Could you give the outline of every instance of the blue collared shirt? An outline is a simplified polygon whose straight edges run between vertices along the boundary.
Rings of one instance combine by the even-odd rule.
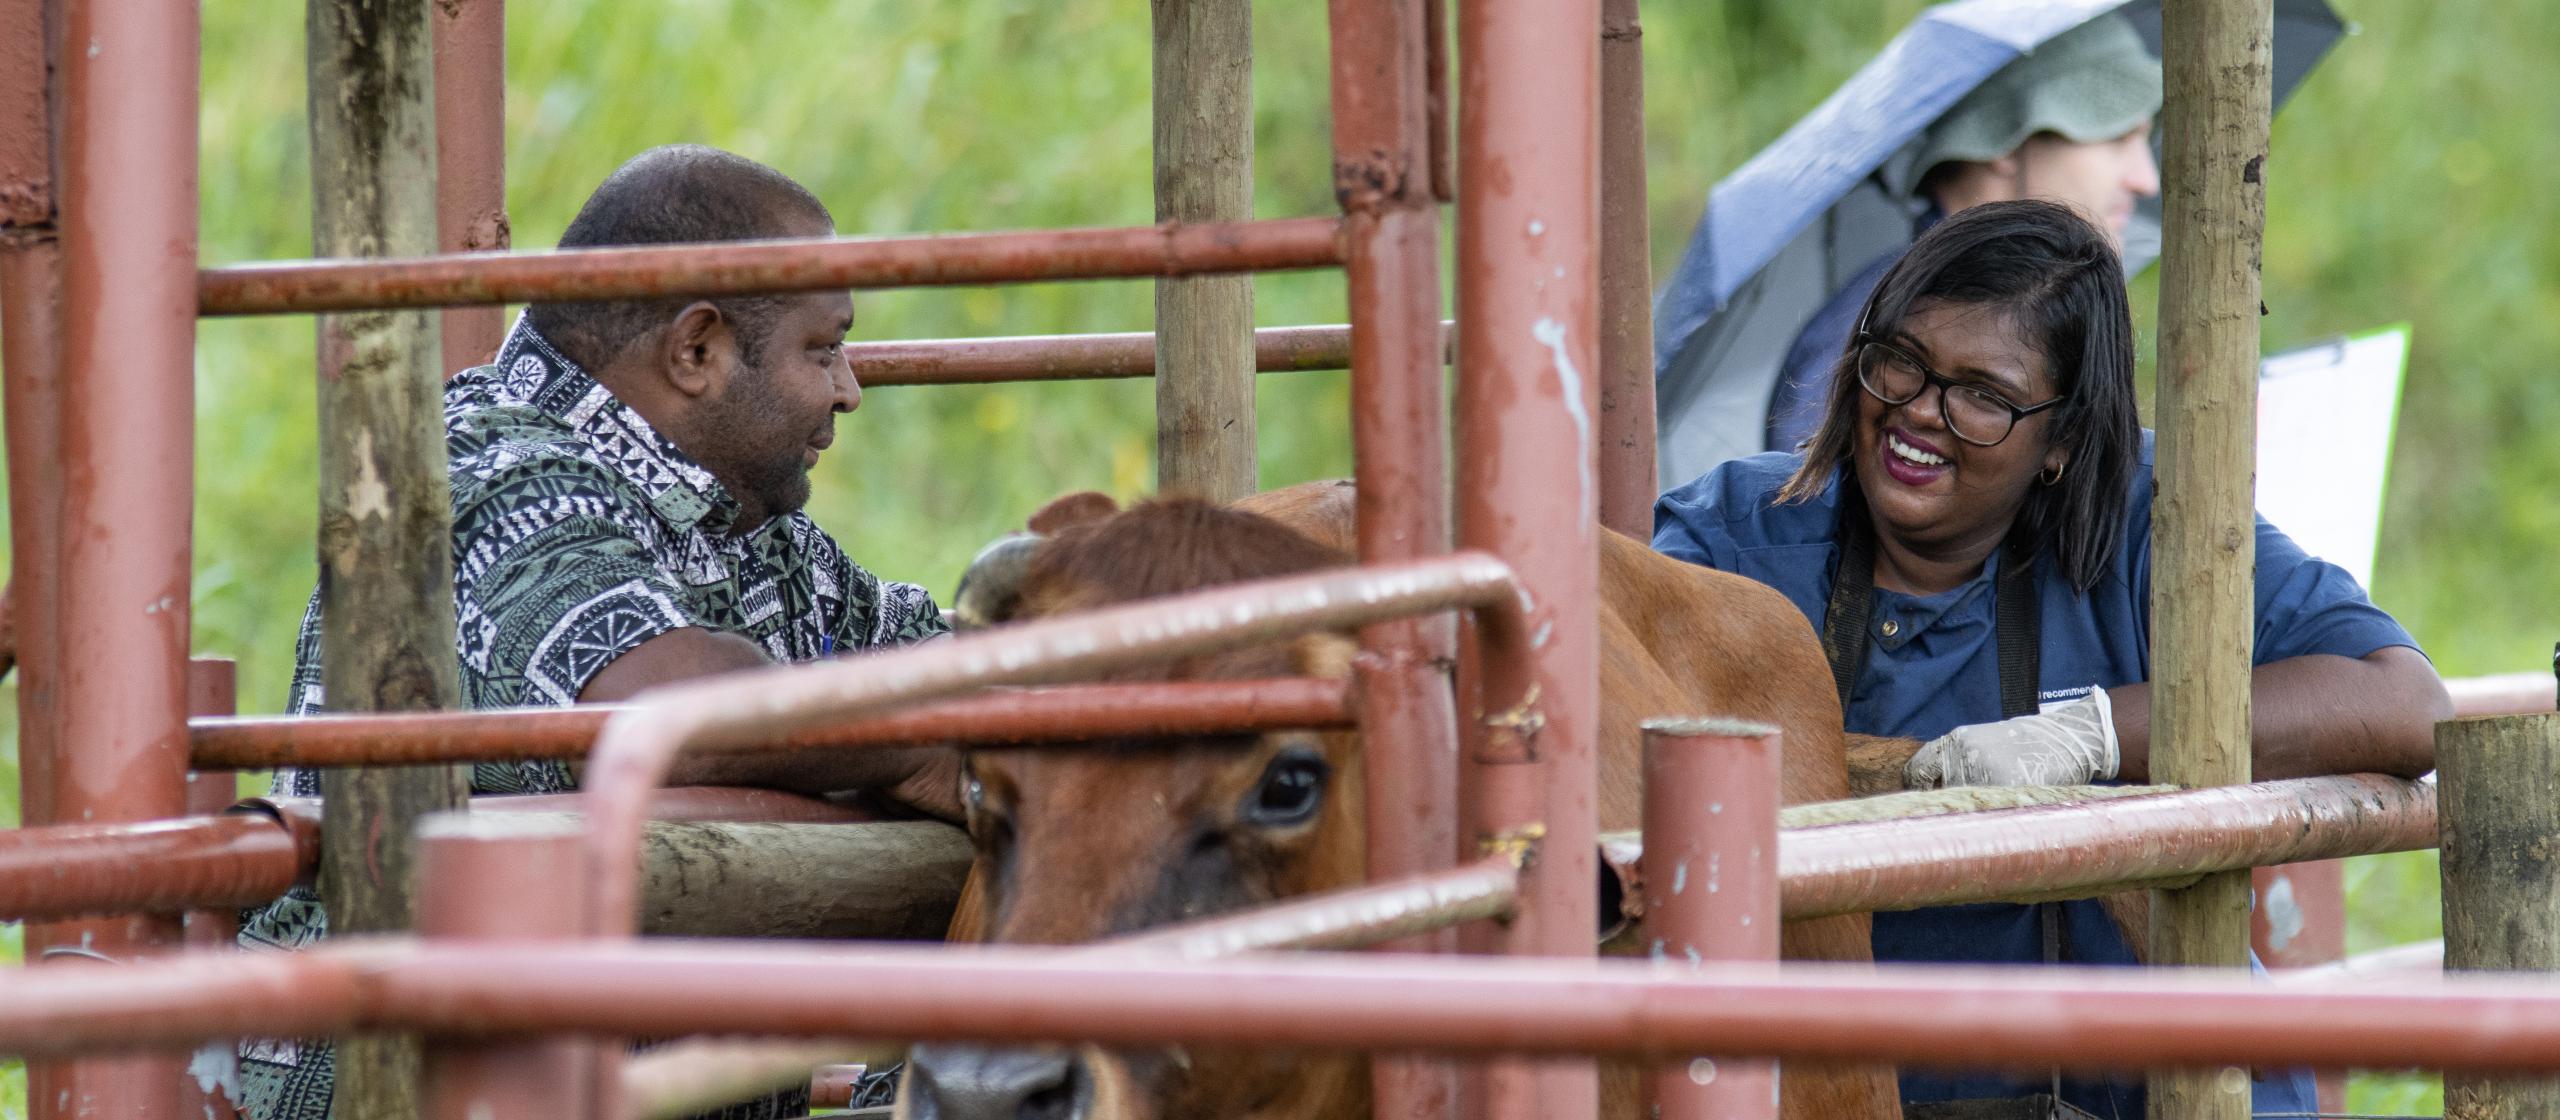
[[[1958,726],[2001,719],[1994,618],[1996,555],[1974,580],[1933,596],[1874,589],[1869,655],[1846,707],[1850,732],[1929,739]],[[1653,546],[1669,556],[1758,579],[1785,594],[1820,632],[1826,621],[1829,593],[1838,566],[1836,477],[1815,500],[1780,505],[1775,497],[1802,459],[1794,453],[1765,453],[1721,465],[1657,502]],[[2080,594],[2061,573],[2050,550],[2035,563],[2040,604],[2039,691],[2048,700],[2150,679],[2152,453],[2147,432],[2118,553],[2095,588]],[[2254,665],[2319,653],[2359,658],[2387,647],[2417,645],[2397,622],[2373,605],[2349,574],[2311,556],[2261,517],[2256,524]],[[1874,942],[1879,961],[2022,963],[2043,960],[2043,940],[2033,907],[1993,904],[1876,915]],[[2066,905],[2066,960],[2081,963],[2131,963],[2131,950],[2093,901]],[[1913,1101],[2014,1095],[2039,1090],[2035,1079],[1905,1072],[1903,1095]],[[2100,1115],[2143,1116],[2139,1082],[2066,1082],[2066,1097]],[[2281,1075],[2259,1082],[2256,1109],[2265,1112],[2311,1109],[2307,1076]]]

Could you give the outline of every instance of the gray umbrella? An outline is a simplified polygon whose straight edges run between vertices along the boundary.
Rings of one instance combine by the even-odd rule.
[[[1945,112],[2007,64],[2055,37],[2109,12],[2121,12],[2156,58],[2161,48],[2159,0],[1959,0],[1929,8],[1818,108],[1713,189],[1703,219],[1655,307],[1659,478],[1665,487],[1686,482],[1720,461],[1762,450],[1770,396],[1788,349],[1813,313],[1863,267],[1911,240],[1920,203],[1887,185],[1909,182],[1920,136]],[[2345,30],[2325,0],[2276,0],[2272,93],[2279,107]],[[2124,238],[2128,269],[2145,268],[2159,251],[2159,199],[2142,199]]]

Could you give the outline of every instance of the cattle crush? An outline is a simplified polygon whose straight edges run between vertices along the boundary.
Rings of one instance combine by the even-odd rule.
[[[0,1052],[28,1056],[34,1117],[229,1116],[221,1058],[238,1037],[418,1036],[408,1108],[437,1117],[630,1117],[653,1107],[616,1039],[697,1035],[1244,1045],[1373,1049],[1380,1117],[1593,1117],[1598,1053],[1654,1059],[1660,1116],[1772,1116],[1770,1058],[2159,1067],[2207,1086],[2165,1116],[2240,1116],[2215,1075],[2248,1064],[2435,1067],[2491,1075],[2560,1069],[2560,988],[2536,981],[2257,985],[2234,973],[1775,968],[1775,918],[2190,884],[2255,868],[2436,845],[2435,785],[2361,776],[2229,785],[1915,818],[1779,827],[1771,735],[1700,712],[1649,713],[1659,807],[1639,838],[1595,829],[1597,532],[1647,533],[1655,479],[1635,0],[1456,0],[1331,0],[1336,216],[1170,220],[1153,227],[525,253],[503,253],[501,0],[372,5],[313,0],[315,8],[407,8],[433,47],[378,65],[433,65],[434,254],[198,267],[196,7],[145,0],[0,0],[0,277],[26,828],[0,836],[0,920],[28,920],[29,969],[0,975]],[[189,660],[194,324],[199,316],[444,311],[438,369],[462,369],[495,351],[504,302],[1244,274],[1277,269],[1342,269],[1351,323],[1255,332],[1246,369],[1351,369],[1360,566],[1010,627],[874,657],[671,688],[621,709],[235,719],[228,664]],[[1369,886],[1079,950],[859,948],[640,938],[651,846],[682,842],[659,824],[789,823],[827,814],[755,795],[656,790],[684,751],[855,750],[935,740],[1021,741],[1352,726],[1368,737]],[[238,955],[225,917],[310,875],[325,834],[315,807],[270,800],[233,806],[233,771],[271,766],[377,768],[582,756],[586,788],[573,799],[428,817],[418,831],[417,927],[283,957]],[[1178,373],[1148,335],[878,343],[850,348],[866,383],[921,384]],[[1352,679],[1081,685],[1096,673],[1323,630],[1357,630],[1364,651]],[[2256,144],[2264,148],[2264,35],[2171,35],[2172,112],[2182,73],[2256,74]],[[1592,961],[1604,876],[1670,961]],[[2549,711],[2548,681],[2457,688],[2468,716]],[[1715,898],[1664,889],[1683,851],[1734,853]],[[2268,18],[2269,0],[2167,5],[2171,27]],[[1442,206],[1455,205],[1457,317],[1440,320]],[[2293,870],[2287,891],[2335,907],[2335,867]],[[696,1052],[705,1063],[810,1059],[807,1046]],[[2178,641],[2162,639],[2163,690],[2185,670]],[[912,846],[901,869],[948,858]],[[2235,222],[2196,236],[2255,239]]]

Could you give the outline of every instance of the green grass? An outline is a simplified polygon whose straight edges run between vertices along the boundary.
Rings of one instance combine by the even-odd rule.
[[[2560,426],[2560,381],[2544,373],[2560,342],[2560,208],[2546,183],[2560,156],[2560,92],[2542,46],[2560,39],[2560,5],[2514,0],[2455,7],[2338,0],[2359,23],[2275,126],[2264,268],[2270,349],[2404,319],[2416,326],[2375,590],[2452,675],[2534,668],[2554,635],[2538,576],[2560,543],[2560,458],[2538,442]],[[628,5],[516,3],[509,8],[509,199],[519,245],[548,247],[596,180],[639,147],[680,140],[716,143],[783,168],[829,202],[847,234],[1133,223],[1150,221],[1148,5],[1141,0],[958,0],[952,3],[646,0]],[[869,567],[947,593],[967,555],[1050,495],[1085,486],[1133,496],[1152,484],[1151,388],[1145,383],[877,390],[848,422],[819,479],[813,511]],[[296,619],[311,585],[315,462],[310,322],[281,318],[206,321],[198,332],[195,647],[240,660],[244,712],[280,707]],[[1921,7],[1920,0],[1702,0],[1647,5],[1649,186],[1656,273],[1676,262],[1709,185],[1811,107]],[[227,262],[307,255],[309,213],[299,3],[241,0],[204,6],[203,258]],[[1323,31],[1317,6],[1263,3],[1256,12],[1257,211],[1269,217],[1332,211]],[[1145,283],[1107,282],[863,295],[857,337],[900,338],[1146,329],[1153,305]],[[1344,378],[1322,373],[1263,379],[1260,442],[1266,485],[1344,473],[1349,465]],[[2433,863],[2423,856],[2358,862],[2351,897],[2357,948],[2433,935]],[[1340,277],[1317,273],[1260,278],[1256,319],[1268,325],[1341,321]],[[0,725],[0,808],[14,821],[13,735]],[[2390,1088],[2365,1083],[2360,1107],[2422,1107]],[[18,1105],[0,1071],[0,1118]],[[2147,331],[2149,282],[2136,290]]]

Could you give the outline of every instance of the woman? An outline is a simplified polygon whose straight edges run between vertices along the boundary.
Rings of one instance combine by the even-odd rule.
[[[1788,595],[1823,634],[1852,732],[1931,740],[1904,770],[1909,786],[2148,780],[2152,455],[2133,400],[2134,342],[2120,265],[2107,236],[2062,206],[2022,200],[1972,207],[1936,225],[1882,278],[1841,358],[1822,425],[1801,454],[1771,453],[1727,463],[1660,499],[1653,545],[1671,556],[1760,579]],[[2314,560],[2263,519],[2257,523],[2252,748],[2259,779],[2370,771],[2414,777],[2431,767],[2432,724],[2451,715],[2444,688],[2412,639],[2341,570]],[[2093,902],[2050,906],[1983,905],[1876,915],[1876,957],[1891,961],[2132,963],[2129,946]],[[1903,1076],[1907,1101],[2018,1097],[2046,1090],[2050,1079],[1918,1071]],[[2069,1082],[2064,1098],[2103,1117],[2143,1115],[2139,1080]],[[2308,1076],[2280,1073],[2258,1082],[2258,1111],[2310,1111]]]

